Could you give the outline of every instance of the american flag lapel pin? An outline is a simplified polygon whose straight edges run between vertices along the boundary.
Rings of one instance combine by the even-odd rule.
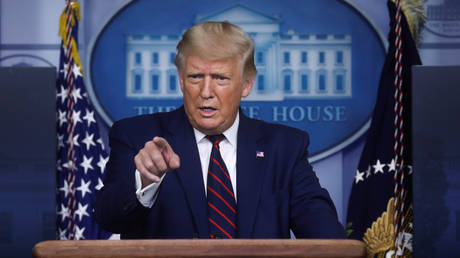
[[[264,152],[262,151],[256,151],[256,157],[259,158],[263,158],[264,156]]]

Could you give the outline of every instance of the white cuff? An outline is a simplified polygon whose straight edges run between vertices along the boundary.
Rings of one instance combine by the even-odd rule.
[[[140,172],[136,169],[135,174],[135,178],[136,196],[140,203],[145,207],[151,208],[153,205],[156,199],[159,187],[163,179],[165,174],[161,177],[159,182],[157,183],[153,183],[147,186],[142,189],[142,184]]]

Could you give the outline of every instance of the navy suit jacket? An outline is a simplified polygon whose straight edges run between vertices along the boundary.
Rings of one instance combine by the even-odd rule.
[[[104,186],[97,194],[94,213],[96,221],[106,230],[116,233],[121,233],[121,238],[208,238],[208,227],[207,204],[199,155],[192,127],[188,120],[183,107],[171,112],[139,116],[118,121],[112,127],[109,134],[111,151],[106,171]],[[327,191],[321,188],[317,178],[307,160],[307,148],[309,140],[306,132],[286,126],[268,123],[248,118],[240,112],[240,120],[237,139],[237,234],[237,238],[289,238],[291,228],[297,238],[341,238],[345,237],[342,225],[338,221],[336,211]],[[134,157],[147,141],[152,140],[154,136],[164,137],[179,156],[181,163],[180,168],[167,172],[160,186],[153,208],[146,208],[140,204],[135,195],[135,170]],[[256,151],[264,152],[264,157],[256,157]]]

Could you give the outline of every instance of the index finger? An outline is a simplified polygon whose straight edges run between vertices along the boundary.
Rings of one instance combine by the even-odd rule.
[[[155,145],[161,149],[161,152],[165,158],[168,163],[170,159],[173,153],[174,155],[175,153],[169,144],[164,138],[157,136],[153,138],[153,143],[154,141]]]

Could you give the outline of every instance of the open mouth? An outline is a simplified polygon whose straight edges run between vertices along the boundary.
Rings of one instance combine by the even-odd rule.
[[[201,113],[204,115],[212,115],[217,109],[212,107],[204,106],[205,107],[201,107],[199,108]]]
[[[218,109],[211,107],[200,107],[200,111],[201,110],[205,112],[212,112]]]

